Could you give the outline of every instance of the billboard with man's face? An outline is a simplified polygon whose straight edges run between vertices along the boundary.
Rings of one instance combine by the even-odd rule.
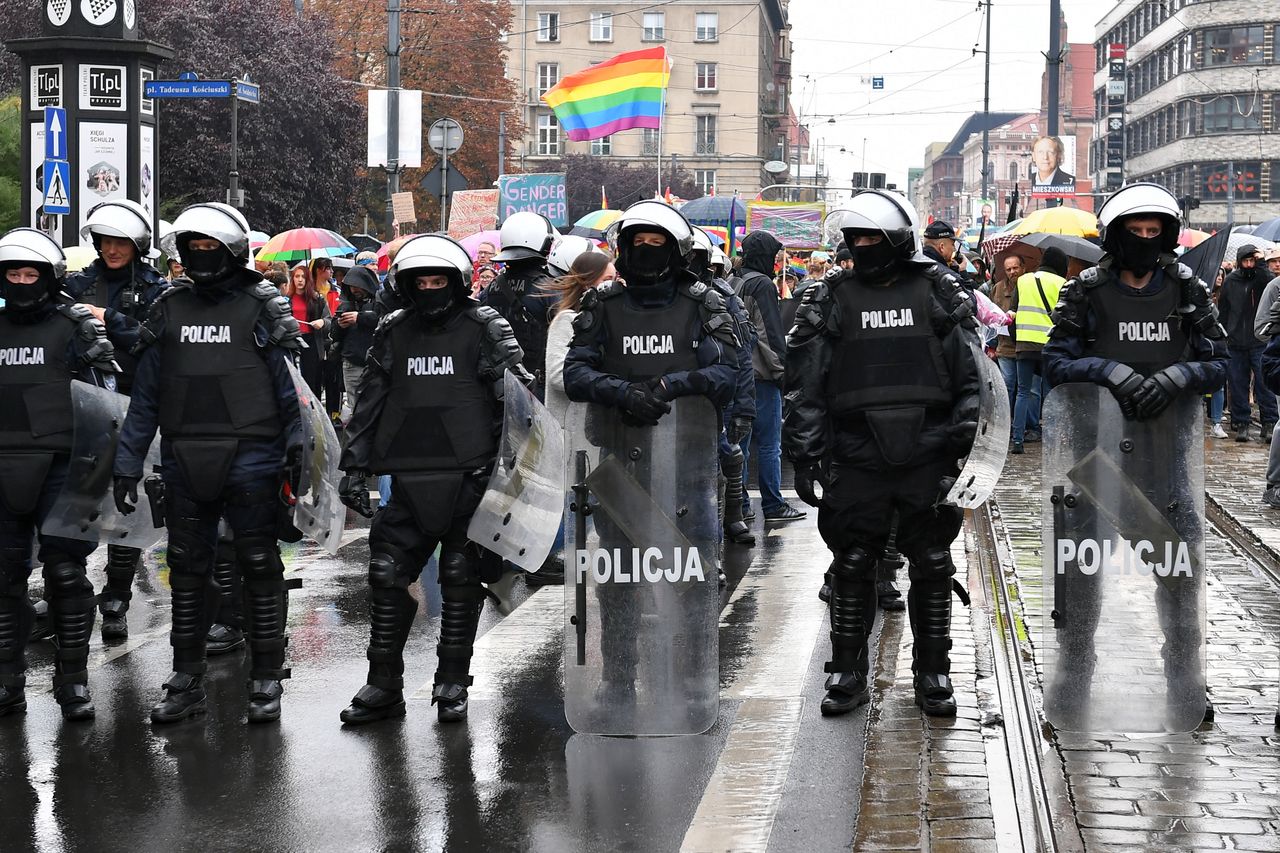
[[[1032,148],[1032,164],[1030,170],[1030,177],[1032,184],[1032,198],[1042,198],[1074,195],[1076,191],[1074,170],[1076,161],[1075,138],[1071,136],[1042,136],[1035,141]]]

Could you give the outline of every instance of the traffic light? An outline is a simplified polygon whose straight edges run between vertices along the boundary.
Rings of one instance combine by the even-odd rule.
[[[866,172],[854,172],[852,178],[852,185],[853,189],[865,189],[868,185],[867,179],[868,175]]]

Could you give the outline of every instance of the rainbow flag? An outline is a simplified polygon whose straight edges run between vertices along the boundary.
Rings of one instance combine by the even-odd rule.
[[[567,76],[542,96],[542,100],[553,109],[569,140],[580,141],[600,138],[631,128],[660,128],[664,94],[669,82],[670,66],[664,46],[621,54]]]

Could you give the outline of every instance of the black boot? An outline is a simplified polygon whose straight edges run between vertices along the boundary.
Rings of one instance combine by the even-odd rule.
[[[878,604],[881,609],[888,611],[902,611],[906,608],[901,593],[895,584],[898,572],[904,561],[891,540],[883,556],[877,565],[877,583],[876,588]]]
[[[213,569],[213,577],[218,589],[217,600],[217,611],[206,637],[207,656],[223,655],[241,648],[245,645],[242,610],[243,592],[240,571],[236,562],[233,539],[225,535],[219,539]]]
[[[101,629],[103,641],[121,641],[127,639],[128,627],[126,616],[132,596],[132,587],[142,552],[135,548],[109,544],[106,570],[107,580],[100,596],[99,605],[103,619]]]
[[[909,613],[914,634],[913,655],[915,702],[928,716],[955,716],[957,709],[949,676],[951,639],[949,634],[952,590],[951,579],[954,569],[948,552],[938,551],[924,556],[922,566],[912,565],[911,585],[908,596]]]
[[[823,669],[831,675],[826,684],[827,691],[820,709],[825,716],[847,713],[870,699],[867,688],[868,660],[868,641],[874,622],[876,607],[874,595],[875,560],[863,549],[855,547],[838,555],[830,570],[831,598],[829,606],[832,650],[832,658]]]
[[[25,650],[30,638],[35,617],[35,610],[27,596],[27,585],[23,574],[23,580],[6,586],[0,574],[0,717],[26,711],[25,687]]]
[[[201,675],[182,672],[173,672],[164,684],[165,696],[152,708],[150,716],[153,724],[167,724],[176,722],[205,713],[207,709],[207,698]]]
[[[288,641],[285,635],[287,612],[287,589],[300,586],[301,580],[286,582],[283,576],[284,569],[275,539],[255,536],[240,536],[235,541],[237,563],[244,573],[244,598],[251,660],[247,717],[250,723],[274,721],[280,718],[280,698],[283,692],[280,682],[290,677],[291,671],[284,666]]]
[[[736,454],[720,457],[720,464],[725,480],[725,494],[729,497],[724,502],[724,529],[726,538],[736,544],[751,546],[756,545],[756,540],[743,516],[742,505],[737,496],[743,492],[743,472],[745,461],[740,448]]]
[[[47,561],[43,570],[47,590],[50,595],[50,606],[57,646],[55,657],[54,694],[65,720],[80,721],[93,719],[95,711],[88,685],[87,663],[90,639],[95,621],[97,599],[85,574],[85,566],[77,561],[58,557]]]
[[[484,592],[480,586],[476,558],[468,549],[457,551],[443,549],[440,560],[440,578],[443,598],[439,640],[437,647],[438,667],[434,677],[432,703],[436,705],[440,722],[455,722],[465,719],[467,712],[467,688],[473,683],[468,671]]]
[[[404,717],[406,711],[403,693],[403,651],[418,605],[403,586],[396,582],[397,572],[409,572],[408,567],[397,564],[397,556],[377,549],[371,557],[370,577],[380,584],[369,589],[370,639],[367,656],[370,663],[367,684],[360,689],[340,716],[342,722],[349,725],[361,725],[387,719]]]

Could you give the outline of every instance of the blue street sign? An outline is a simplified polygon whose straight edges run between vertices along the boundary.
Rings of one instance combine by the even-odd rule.
[[[178,75],[178,80],[188,81],[195,80],[199,79],[197,73],[190,71],[182,72]]]
[[[176,81],[150,81],[145,84],[144,96],[148,98],[228,98],[232,96],[232,82],[224,80],[178,80]]]
[[[240,100],[254,104],[258,104],[260,100],[260,85],[242,80],[235,82],[235,96]]]
[[[45,160],[67,160],[67,125],[66,110],[62,108],[46,107],[44,111],[45,149]]]
[[[45,159],[43,166],[44,200],[43,205],[45,214],[54,214],[69,215],[71,211],[70,202],[70,165],[68,161],[59,159]]]
[[[883,76],[873,76],[872,83],[873,90],[882,90],[885,88]]]

